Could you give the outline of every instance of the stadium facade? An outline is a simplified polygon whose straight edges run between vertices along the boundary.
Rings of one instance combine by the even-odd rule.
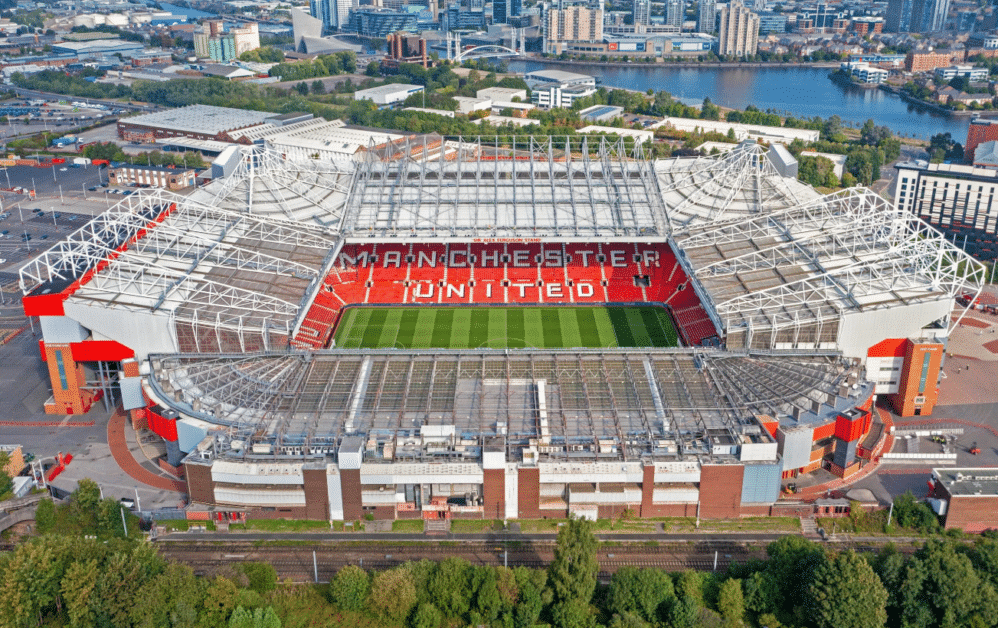
[[[931,412],[955,297],[980,290],[983,268],[930,227],[861,188],[826,196],[776,171],[762,147],[747,143],[723,157],[651,161],[621,142],[580,140],[566,152],[563,139],[528,140],[495,149],[479,140],[451,142],[445,158],[408,138],[349,162],[292,161],[264,146],[245,147],[233,172],[187,197],[159,190],[132,195],[21,269],[25,314],[39,317],[53,389],[49,413],[82,413],[95,402],[122,403],[137,427],[148,427],[166,440],[168,465],[185,474],[192,502],[264,516],[320,519],[472,517],[657,516],[732,517],[780,512],[780,479],[823,467],[845,478],[868,460],[879,433],[871,408],[877,394],[888,395],[902,413]],[[684,346],[675,348],[616,348],[337,349],[331,338],[348,306],[598,305],[661,305],[670,311]]]

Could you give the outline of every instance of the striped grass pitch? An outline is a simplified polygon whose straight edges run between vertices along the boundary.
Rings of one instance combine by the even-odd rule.
[[[410,349],[433,348],[457,349],[476,348],[558,348],[671,347],[678,346],[677,333],[667,312],[659,307],[629,307],[357,307],[346,309],[335,334],[335,346],[339,348],[391,348]]]

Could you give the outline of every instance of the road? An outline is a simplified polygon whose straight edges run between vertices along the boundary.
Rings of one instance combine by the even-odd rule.
[[[160,108],[153,105],[143,105],[114,100],[106,100],[80,97],[68,96],[64,94],[59,94],[33,90],[12,86],[11,89],[21,97],[28,98],[49,99],[75,101],[84,102],[90,104],[102,104],[118,108],[136,111],[148,112],[157,110]]]

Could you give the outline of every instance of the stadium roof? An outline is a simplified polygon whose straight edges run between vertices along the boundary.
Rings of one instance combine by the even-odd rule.
[[[565,138],[515,139],[500,149],[486,147],[480,140],[465,142],[455,158],[432,161],[409,159],[382,162],[372,150],[360,165],[348,205],[348,220],[343,228],[348,235],[391,237],[507,237],[592,238],[666,236],[665,209],[658,191],[652,162],[643,159],[639,147],[629,151],[621,139],[572,138],[580,144],[567,154],[561,147]],[[429,153],[429,149],[399,151],[421,157]],[[414,146],[425,139],[414,138]]]
[[[682,350],[544,351],[328,351],[316,353],[243,356],[178,355],[153,357],[151,384],[157,395],[185,414],[232,427],[232,434],[285,446],[329,446],[354,433],[392,443],[399,457],[406,437],[427,426],[453,426],[456,436],[470,440],[501,436],[509,449],[533,445],[550,458],[636,459],[647,456],[729,453],[742,442],[772,442],[755,418],[811,410],[841,394],[859,394],[848,386],[858,380],[858,373],[839,358],[830,355],[770,356]]]
[[[833,347],[838,335],[835,323],[843,313],[952,298],[983,280],[983,268],[971,257],[945,240],[938,231],[911,216],[866,188],[853,188],[815,199],[799,206],[721,223],[695,226],[676,236],[681,261],[701,285],[728,335],[728,344],[731,348],[733,332],[830,324],[817,341]]]
[[[698,224],[713,223],[771,213],[810,201],[819,195],[813,188],[794,179],[781,176],[767,157],[765,148],[754,143],[745,142],[721,157],[677,158],[656,161],[655,168],[663,200],[667,208],[669,222],[673,231],[679,232]]]
[[[285,159],[277,152],[258,146],[241,148],[242,156],[238,165],[231,175],[193,193],[190,197],[192,201],[225,210],[323,227],[327,233],[333,234],[339,231],[345,204],[353,177],[353,166],[349,163],[310,160],[294,161]]]
[[[178,323],[179,344],[184,350],[213,351],[246,350],[247,346],[259,348],[283,348],[312,285],[324,274],[324,265],[338,244],[336,239],[315,227],[230,211],[221,207],[205,205],[160,189],[129,197],[93,220],[21,269],[21,285],[25,293],[81,282],[67,302],[140,312],[167,314]],[[216,333],[231,333],[228,343],[214,336],[197,335],[198,325],[207,325]],[[185,336],[180,327],[195,335]],[[247,343],[247,335],[256,339]]]

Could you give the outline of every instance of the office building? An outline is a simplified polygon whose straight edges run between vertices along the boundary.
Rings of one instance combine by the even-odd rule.
[[[388,9],[364,8],[355,11],[351,11],[349,15],[349,21],[344,30],[356,33],[368,37],[386,38],[389,34],[401,31],[413,33],[417,32],[417,15],[406,11],[397,11]]]
[[[759,34],[765,34],[776,33],[781,34],[786,32],[787,16],[779,13],[758,13],[759,23]]]
[[[350,0],[310,0],[310,10],[312,16],[322,21],[323,25],[326,30],[339,30],[345,28],[350,20],[350,12],[352,5]]]
[[[713,33],[716,29],[716,4],[715,0],[700,0],[698,3],[697,18],[697,31],[703,33]]]
[[[759,23],[758,15],[748,10],[740,0],[734,0],[720,10],[720,21],[718,51],[719,55],[742,57],[756,54],[758,45]]]
[[[986,81],[989,75],[988,68],[984,67],[976,67],[969,65],[954,65],[950,66],[935,68],[934,75],[936,82],[948,82],[958,77],[966,78],[971,82],[977,82]]]
[[[509,0],[493,0],[492,4],[493,16],[493,24],[504,24],[508,23],[509,12],[508,11],[509,6],[508,3]]]
[[[970,254],[980,259],[998,260],[998,170],[953,164],[929,164],[923,161],[897,164],[898,176],[894,195],[896,208],[915,215],[945,234],[947,238]],[[978,144],[964,152],[967,159],[973,162]],[[987,130],[998,129],[997,125],[989,125]]]

